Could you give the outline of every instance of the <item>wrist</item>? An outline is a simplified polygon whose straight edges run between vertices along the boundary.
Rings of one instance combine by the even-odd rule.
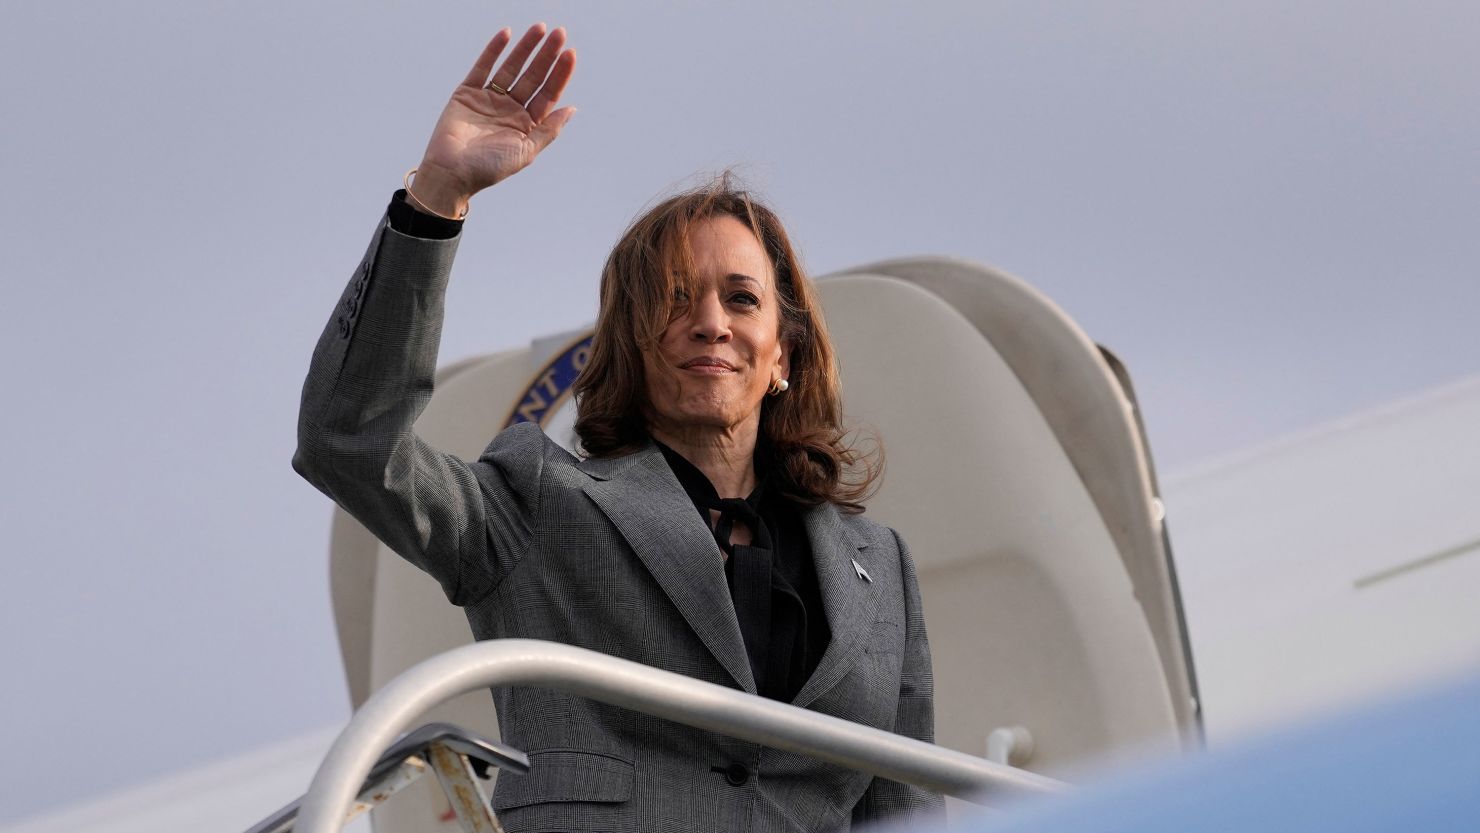
[[[407,202],[413,209],[421,213],[448,219],[460,220],[467,214],[470,197],[453,179],[434,167],[422,165],[408,173],[404,182],[408,198]]]

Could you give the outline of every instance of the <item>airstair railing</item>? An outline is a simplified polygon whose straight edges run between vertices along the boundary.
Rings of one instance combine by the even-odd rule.
[[[530,763],[524,753],[455,725],[446,723],[430,723],[413,730],[395,742],[374,764],[359,789],[354,803],[342,818],[346,822],[382,803],[431,772],[435,775],[463,829],[477,833],[501,830],[489,807],[482,800],[482,792],[476,781],[488,778],[490,769],[509,770],[518,773],[527,773]],[[294,830],[303,800],[301,796],[253,826],[246,833],[289,833]]]
[[[388,682],[365,702],[331,746],[302,801],[295,827],[296,833],[331,833],[338,831],[362,784],[384,749],[431,708],[454,697],[478,689],[516,685],[551,688],[786,751],[790,751],[978,803],[1027,794],[1057,791],[1065,785],[1052,779],[945,748],[611,656],[558,643],[520,639],[480,641],[425,660]]]

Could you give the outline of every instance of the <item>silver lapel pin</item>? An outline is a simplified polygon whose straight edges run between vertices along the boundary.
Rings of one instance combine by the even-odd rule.
[[[859,563],[856,559],[852,559],[852,563],[859,578],[871,584],[872,580],[868,573]]]

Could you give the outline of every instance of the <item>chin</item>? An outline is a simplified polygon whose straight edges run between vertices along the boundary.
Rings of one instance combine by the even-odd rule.
[[[700,428],[727,429],[759,417],[759,406],[747,407],[741,403],[704,401],[679,403],[677,407],[658,409],[658,418],[678,428]]]
[[[674,420],[679,426],[716,428],[726,428],[744,421],[743,415],[732,411],[717,409],[702,409],[682,412]]]

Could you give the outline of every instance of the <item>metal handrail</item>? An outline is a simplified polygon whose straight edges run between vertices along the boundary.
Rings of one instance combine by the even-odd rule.
[[[491,768],[511,771],[522,774],[529,771],[529,759],[524,753],[453,724],[438,722],[424,725],[403,736],[380,756],[362,782],[356,799],[366,803],[366,794],[391,793],[414,780],[414,776],[401,777],[401,772],[409,758],[427,758],[430,746],[439,745],[467,758],[472,766],[482,774]],[[306,795],[294,800],[249,829],[246,833],[286,833],[293,830]],[[383,785],[395,781],[395,789],[388,789]]]
[[[298,818],[297,833],[333,833],[382,750],[429,709],[460,694],[488,687],[518,685],[552,688],[786,751],[810,755],[821,760],[980,803],[987,797],[1056,791],[1064,786],[1061,782],[956,751],[589,650],[539,640],[509,639],[477,642],[425,660],[394,678],[367,700],[334,742],[304,796]]]

